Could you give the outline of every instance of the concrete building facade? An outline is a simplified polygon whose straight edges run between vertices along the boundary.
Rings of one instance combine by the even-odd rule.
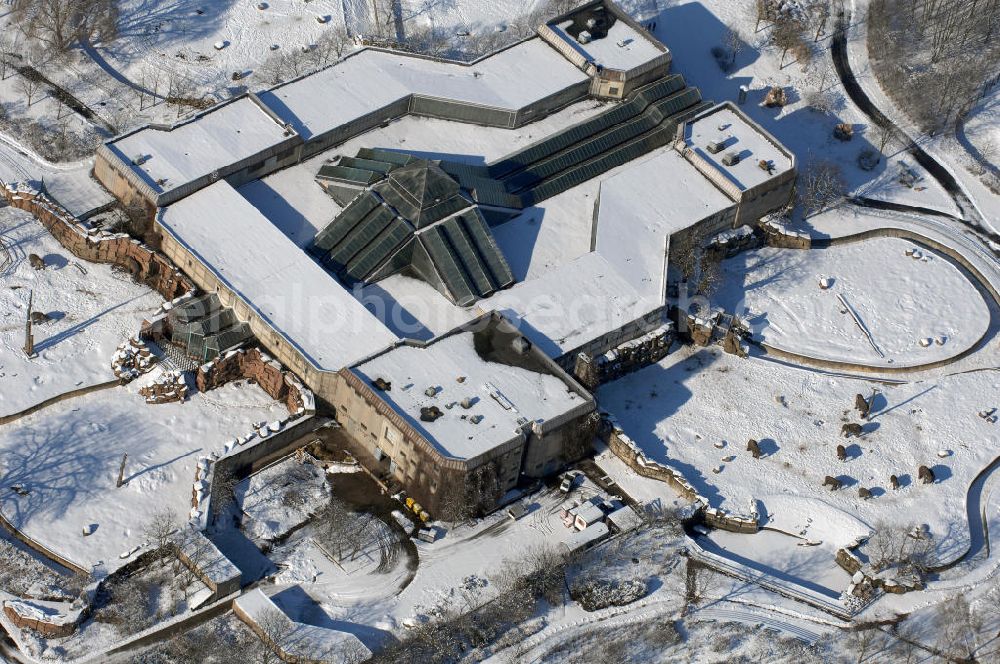
[[[409,341],[355,366],[342,369],[331,399],[342,426],[371,458],[382,477],[403,487],[428,513],[453,516],[463,513],[463,509],[489,511],[506,492],[515,488],[522,479],[536,480],[587,454],[596,431],[595,402],[588,392],[498,313],[489,313],[427,344]]]

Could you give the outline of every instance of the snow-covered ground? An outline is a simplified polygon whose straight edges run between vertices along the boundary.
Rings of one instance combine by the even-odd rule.
[[[270,541],[284,535],[307,520],[309,516],[328,500],[329,490],[324,471],[314,465],[302,463],[292,457],[277,464],[270,466],[241,482],[235,490],[237,500],[246,517],[243,523],[243,531],[252,539]]]
[[[988,189],[976,174],[968,169],[975,164],[965,148],[950,132],[940,133],[935,136],[925,135],[889,97],[881,88],[870,67],[868,51],[868,23],[865,18],[870,0],[850,0],[849,7],[852,13],[852,20],[847,35],[848,54],[855,76],[867,95],[876,106],[932,156],[943,164],[954,177],[982,216],[986,226],[994,232],[1000,232],[1000,196]]]
[[[1000,168],[1000,85],[994,87],[992,92],[983,98],[965,120],[965,136],[978,151],[983,159],[992,164],[994,168]]]
[[[151,4],[148,0],[124,0],[121,4],[120,36],[109,44],[98,45],[97,50],[110,67],[123,73],[134,81],[143,79],[144,70],[159,69],[161,73],[176,72],[204,83],[217,85],[232,72],[255,68],[272,54],[271,45],[276,43],[281,49],[290,50],[311,44],[325,31],[336,25],[343,25],[342,3],[338,0],[269,0],[263,10],[257,9],[257,0],[216,0],[208,3],[197,0],[171,0]],[[316,17],[329,17],[327,23],[319,23]],[[214,49],[218,42],[226,45],[220,50]]]
[[[651,459],[677,467],[713,505],[744,513],[755,506],[771,525],[838,547],[848,544],[858,533],[857,519],[871,527],[881,522],[929,524],[940,557],[956,557],[970,543],[964,498],[974,476],[995,458],[1000,447],[1000,428],[977,416],[981,410],[997,407],[1000,377],[992,370],[894,386],[792,368],[755,358],[743,360],[714,348],[680,348],[659,363],[599,388],[600,406],[613,414],[626,431]],[[861,438],[841,438],[841,424],[859,421],[852,408],[857,392],[869,396],[876,390],[874,410]],[[938,478],[934,485],[918,483],[917,467],[927,464]],[[844,489],[833,492],[821,485],[827,475],[844,480]],[[746,449],[748,439],[758,440],[764,457],[755,461]],[[902,488],[893,492],[888,481],[892,474],[899,476]],[[870,488],[874,497],[865,501],[857,495],[859,487]],[[846,446],[848,461],[837,460],[836,445]]]
[[[477,605],[485,602],[497,592],[490,581],[505,560],[514,560],[539,547],[554,548],[574,532],[564,526],[559,516],[559,506],[567,496],[554,489],[546,489],[525,499],[530,513],[515,522],[502,512],[452,528],[433,544],[414,539],[418,561],[411,562],[407,555],[400,555],[388,563],[377,555],[367,553],[359,557],[360,564],[347,559],[337,562],[310,536],[297,539],[298,531],[284,548],[275,553],[283,570],[276,579],[277,584],[301,583],[304,591],[321,603],[323,611],[332,619],[400,633],[405,621],[422,620],[469,598]],[[575,489],[571,497],[588,497],[596,493],[596,487],[588,481]]]
[[[0,391],[0,415],[12,414],[65,392],[115,379],[110,367],[111,355],[120,343],[137,332],[142,319],[156,312],[163,300],[159,295],[145,286],[136,284],[129,274],[113,270],[111,265],[91,263],[78,259],[60,245],[37,219],[25,212],[7,206],[0,209],[0,241],[10,252],[12,263],[0,272],[4,287],[0,292],[0,379],[4,388]],[[34,327],[36,358],[28,359],[23,352],[26,311],[31,291],[34,311],[48,314],[53,320]],[[45,270],[34,270],[27,259],[32,253],[47,261]]]
[[[725,280],[716,299],[725,309],[744,316],[756,338],[781,349],[817,358],[879,366],[901,366],[925,364],[953,356],[976,344],[989,327],[990,313],[982,296],[959,269],[941,255],[906,240],[878,238],[870,240],[808,251],[766,248],[745,252],[723,263]],[[838,298],[843,297],[857,313],[878,347],[877,351]],[[828,288],[820,288],[820,280],[827,280]]]
[[[126,562],[131,556],[120,557],[143,544],[142,530],[156,511],[169,507],[182,519],[189,513],[195,468],[200,457],[221,451],[227,441],[250,430],[255,422],[272,421],[286,415],[284,405],[271,399],[256,385],[231,383],[207,393],[196,393],[185,402],[149,405],[136,393],[140,382],[72,399],[0,428],[0,473],[6,485],[19,484],[30,492],[24,496],[5,491],[0,502],[3,514],[17,528],[84,568],[98,566],[110,572]],[[128,453],[124,487],[115,488],[122,454]],[[82,536],[85,526],[93,527],[93,534]]]

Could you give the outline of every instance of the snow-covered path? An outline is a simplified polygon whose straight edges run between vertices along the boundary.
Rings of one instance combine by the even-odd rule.
[[[848,93],[856,104],[867,114],[871,111],[889,120],[914,156],[948,190],[969,222],[994,235],[1000,234],[1000,198],[991,192],[976,178],[970,174],[948,154],[953,149],[959,151],[965,150],[954,137],[948,134],[933,138],[925,136],[888,97],[878,84],[868,60],[868,27],[866,17],[870,0],[838,0],[839,11],[837,32],[833,48],[838,71]]]

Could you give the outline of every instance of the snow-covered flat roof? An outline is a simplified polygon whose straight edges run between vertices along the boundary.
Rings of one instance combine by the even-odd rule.
[[[288,138],[283,128],[248,97],[244,97],[216,107],[171,129],[151,125],[125,135],[107,145],[115,152],[156,191],[165,192],[247,158],[273,146]]]
[[[486,360],[480,356],[474,344],[474,331],[462,331],[439,339],[426,346],[401,346],[374,358],[354,368],[355,374],[367,383],[413,427],[448,456],[463,459],[473,458],[518,437],[522,428],[532,422],[543,422],[589,403],[558,376]],[[433,422],[420,421],[421,408],[437,406],[444,414]],[[379,391],[372,384],[379,377],[391,383],[389,391]],[[471,408],[464,408],[460,403],[468,397],[472,402]],[[435,396],[428,396],[429,387],[435,389]]]
[[[700,115],[685,125],[685,142],[700,156],[742,190],[749,189],[781,174],[793,167],[792,157],[761,129],[728,104],[721,104]],[[740,159],[735,165],[728,166],[722,163],[728,153],[736,153]],[[710,142],[723,141],[723,148],[714,154],[707,149]],[[769,162],[773,167],[771,172],[759,166],[760,161]]]
[[[217,548],[213,542],[200,531],[188,527],[178,538],[178,546],[180,550],[210,580],[218,585],[242,576],[241,571]]]
[[[16,614],[24,618],[55,626],[75,625],[81,619],[82,607],[76,607],[72,602],[50,601],[37,599],[13,598],[3,600],[3,608],[9,607]]]
[[[480,310],[496,309],[514,322],[526,336],[550,357],[556,358],[648,314],[662,305],[662,301],[644,296],[616,271],[606,259],[597,253],[588,253],[537,278],[519,284],[478,303]]]
[[[269,324],[283,335],[318,368],[336,371],[380,350],[397,341],[397,337],[359,302],[330,274],[316,263],[225,181],[220,181],[164,209],[159,218],[160,226],[191,252],[224,283],[235,292]]]
[[[667,51],[659,49],[649,38],[637,31],[625,21],[619,20],[612,25],[605,37],[592,40],[584,45],[565,31],[573,24],[571,19],[549,26],[556,34],[591,62],[602,67],[627,71],[663,55]]]
[[[733,202],[676,151],[667,146],[646,159],[633,162],[620,172],[601,184],[595,246],[596,252],[605,258],[635,290],[647,297],[663,300],[667,237],[731,206]]]
[[[278,616],[287,631],[281,639],[279,646],[283,652],[289,655],[305,658],[309,661],[364,661],[371,657],[372,653],[355,635],[344,631],[307,624],[293,620],[269,597],[258,588],[239,597],[235,602],[241,611],[260,626],[274,619],[271,616]]]
[[[289,122],[307,140],[405,97],[411,93],[480,105],[514,110],[561,91],[584,80],[588,77],[538,37],[501,51],[470,66],[372,49],[365,49],[324,70],[263,92],[258,96],[274,111]]]

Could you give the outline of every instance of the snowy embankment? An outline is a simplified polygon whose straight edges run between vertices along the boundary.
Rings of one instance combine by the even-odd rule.
[[[725,282],[717,298],[721,306],[744,317],[757,339],[779,349],[819,359],[879,366],[915,366],[950,358],[975,345],[990,326],[990,312],[983,298],[964,273],[939,254],[906,240],[879,238],[824,249],[804,250],[764,248],[741,254],[723,263]],[[845,299],[870,334],[873,344],[841,301]]]
[[[129,274],[114,270],[111,265],[90,263],[76,258],[56,241],[39,221],[25,212],[8,207],[0,209],[0,240],[10,253],[11,263],[0,272],[5,287],[0,291],[0,361],[0,416],[16,413],[45,400],[69,391],[113,380],[110,360],[118,344],[136,332],[143,318],[156,313],[163,299],[144,285],[136,284]],[[36,357],[29,360],[23,351],[27,307],[30,295],[33,299],[33,310],[48,317],[49,321],[33,326]],[[31,253],[43,259],[47,267],[35,270],[28,261]]]
[[[253,423],[278,419],[286,414],[284,405],[272,400],[257,386],[231,383],[208,393],[197,393],[182,403],[147,405],[137,391],[140,382],[64,402],[0,428],[0,474],[6,485],[21,485],[24,495],[6,491],[0,499],[2,514],[24,533],[85,568],[96,566],[110,572],[129,560],[144,543],[142,530],[156,511],[169,507],[182,519],[189,512],[195,469],[199,457],[222,451],[227,440],[251,428]],[[122,487],[115,486],[124,453],[128,454]]]
[[[848,545],[857,533],[856,518],[866,525],[928,523],[940,558],[950,559],[970,545],[965,499],[971,480],[997,456],[1000,445],[1000,426],[977,415],[982,411],[1000,406],[1000,375],[990,370],[894,386],[801,370],[757,359],[742,360],[714,348],[684,348],[655,365],[604,386],[597,392],[601,403],[651,459],[678,468],[712,505],[739,511],[754,503],[768,526],[773,518],[779,526],[835,547]],[[859,421],[852,407],[856,393],[874,394],[874,409],[861,438],[841,438],[841,424]],[[919,483],[916,470],[923,464],[931,468],[937,478],[934,484]],[[755,460],[745,449],[749,439],[758,439],[763,457]],[[828,475],[845,483],[838,492],[821,486]],[[847,461],[837,460],[836,445],[845,445]],[[858,496],[859,487],[870,488],[873,498],[866,500]],[[899,477],[901,489],[890,489],[890,474]]]
[[[868,48],[868,22],[865,18],[868,10],[869,0],[844,0],[852,14],[851,25],[847,32],[847,48],[852,70],[865,93],[880,110],[912,138],[917,141],[926,152],[941,163],[956,179],[982,217],[986,225],[994,232],[1000,232],[1000,196],[992,192],[980,181],[979,177],[968,171],[965,165],[971,163],[971,159],[962,145],[948,132],[932,136],[925,135],[881,88],[870,66]],[[936,205],[924,206],[942,210]],[[934,182],[928,175],[927,180]],[[920,205],[916,201],[911,205]]]

